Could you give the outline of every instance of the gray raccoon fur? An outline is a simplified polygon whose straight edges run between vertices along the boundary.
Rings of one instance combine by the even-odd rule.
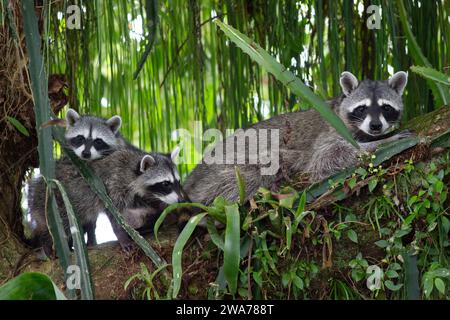
[[[126,148],[134,150],[139,150],[123,138],[119,131],[122,124],[122,120],[120,116],[116,115],[108,119],[89,115],[81,115],[72,109],[68,109],[65,120],[66,124],[65,141],[65,147],[71,150],[81,159],[87,161],[93,161],[110,155],[117,150],[122,148]],[[96,220],[92,220],[88,225],[84,226],[84,230],[88,233],[88,244],[93,246],[96,242],[95,236]]]
[[[69,109],[66,114],[66,130],[65,135],[66,143],[66,147],[70,149],[81,159],[89,161],[99,159],[109,155],[118,149],[122,148],[137,149],[122,137],[119,131],[122,123],[120,116],[116,115],[108,119],[89,115],[79,115],[74,109]]]
[[[107,191],[115,206],[122,214],[126,222],[135,228],[139,228],[162,212],[169,203],[183,200],[178,173],[171,157],[176,157],[177,151],[169,155],[154,153],[148,153],[135,149],[120,149],[107,157],[87,163],[104,183]],[[88,230],[88,245],[94,244],[95,235],[89,227],[95,222],[100,212],[105,212],[108,216],[114,231],[123,249],[128,250],[132,244],[127,234],[106,209],[102,201],[90,188],[78,171],[68,159],[62,158],[56,163],[56,177],[65,188],[83,230]],[[33,238],[37,239],[49,257],[52,253],[53,243],[47,227],[45,208],[45,184],[42,177],[37,177],[30,183],[28,200],[33,234]],[[67,215],[60,193],[56,191],[56,201],[64,223],[66,233],[70,236]],[[169,181],[169,185],[163,190],[156,187],[163,182]]]
[[[361,149],[358,150],[340,136],[315,110],[301,111],[283,114],[250,126],[257,131],[261,129],[279,129],[279,169],[274,175],[261,175],[262,164],[237,164],[244,179],[247,201],[261,187],[272,189],[278,187],[281,181],[290,179],[301,173],[308,173],[311,182],[317,182],[343,169],[356,164],[360,153],[374,151],[380,144],[400,139],[411,135],[406,131],[391,136],[387,135],[401,119],[403,108],[401,96],[406,85],[408,75],[404,72],[398,72],[387,81],[377,81],[365,80],[360,82],[349,72],[343,72],[340,81],[343,93],[339,98],[329,101],[330,108],[340,117],[356,139]],[[239,196],[236,180],[234,164],[210,164],[200,163],[187,178],[183,188],[191,201],[210,205],[217,196],[222,196],[229,201],[237,201]],[[218,143],[212,154],[220,147],[236,138],[235,134]],[[246,142],[245,149],[247,154],[249,147]]]

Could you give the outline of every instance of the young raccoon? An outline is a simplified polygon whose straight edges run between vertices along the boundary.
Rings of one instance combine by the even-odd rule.
[[[84,160],[95,160],[111,154],[120,147],[129,147],[131,146],[120,134],[119,130],[122,123],[120,116],[114,116],[109,119],[105,119],[89,115],[81,116],[73,109],[68,109],[66,116],[66,131],[65,135],[67,146],[80,158]]]
[[[156,218],[167,205],[184,200],[180,185],[180,178],[172,159],[178,155],[178,148],[170,155],[155,153],[148,153],[135,149],[120,149],[107,157],[88,163],[94,172],[104,183],[109,196],[126,221],[134,228],[139,228],[152,219]],[[105,207],[102,201],[90,188],[78,171],[68,159],[63,158],[56,162],[56,178],[63,184],[83,230],[97,220],[98,213],[103,212],[107,214],[113,229],[123,249],[128,250],[132,243],[127,234]],[[30,185],[28,202],[31,218],[31,225],[33,232],[33,239],[31,243],[39,242],[48,256],[52,255],[53,242],[48,230],[45,211],[46,199],[46,186],[41,176],[33,180]],[[56,191],[56,201],[70,242],[69,224],[66,211],[60,194]],[[95,244],[95,233],[88,228],[88,245]]]
[[[74,109],[69,109],[66,114],[66,133],[65,131],[66,146],[70,149],[80,158],[87,161],[95,160],[109,155],[120,148],[124,148],[137,149],[122,137],[119,131],[122,123],[121,117],[116,115],[108,119],[87,115],[80,116]],[[89,234],[94,236],[90,241],[89,245],[95,245],[95,237],[96,220],[92,220],[90,224],[85,226],[84,230]]]
[[[342,96],[329,102],[332,109],[343,121],[358,143],[361,150],[356,149],[336,132],[315,110],[301,111],[283,114],[255,124],[243,132],[247,133],[251,129],[258,131],[262,129],[279,130],[279,153],[277,159],[279,168],[275,175],[262,175],[261,170],[264,166],[259,162],[255,164],[237,164],[244,179],[247,200],[255,194],[259,187],[271,188],[277,187],[281,180],[293,178],[300,173],[308,173],[311,182],[317,182],[343,169],[357,164],[358,156],[361,152],[373,152],[380,144],[406,137],[412,134],[406,131],[390,136],[386,135],[399,123],[403,112],[402,94],[407,82],[407,73],[400,71],[386,81],[377,81],[365,80],[359,83],[355,76],[349,72],[342,73],[340,82],[343,92]],[[218,195],[232,201],[237,201],[239,196],[235,175],[235,164],[209,164],[201,163],[191,172],[184,185],[184,189],[191,201],[209,205]],[[212,152],[220,151],[229,142],[236,145],[238,140],[234,134],[215,146]],[[249,159],[257,157],[255,148],[243,143]]]

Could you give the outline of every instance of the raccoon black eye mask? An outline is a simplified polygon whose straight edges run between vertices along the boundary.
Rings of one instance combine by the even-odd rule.
[[[66,133],[65,135],[68,146],[79,157],[84,160],[92,160],[99,159],[110,154],[119,148],[123,147],[134,149],[136,148],[131,145],[122,138],[119,132],[122,123],[120,116],[114,116],[109,119],[105,119],[87,115],[81,116],[74,109],[69,109],[66,115]]]

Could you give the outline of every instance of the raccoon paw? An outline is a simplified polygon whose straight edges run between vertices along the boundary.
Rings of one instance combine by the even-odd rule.
[[[128,255],[132,253],[134,251],[135,247],[133,242],[132,241],[128,241],[124,243],[120,242],[121,249]]]
[[[399,140],[404,138],[413,137],[415,136],[415,133],[409,130],[404,130],[400,132],[393,137],[397,138]]]

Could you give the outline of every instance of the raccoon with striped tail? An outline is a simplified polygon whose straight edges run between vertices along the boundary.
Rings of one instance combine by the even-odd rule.
[[[338,134],[315,110],[301,111],[283,114],[255,124],[244,131],[278,130],[278,170],[275,174],[263,175],[260,170],[268,165],[259,163],[253,164],[211,164],[201,163],[189,175],[184,185],[184,189],[191,201],[210,205],[217,196],[222,196],[228,200],[236,201],[240,198],[235,176],[235,166],[238,166],[244,181],[247,200],[253,196],[260,187],[277,188],[281,182],[293,178],[302,173],[308,174],[312,183],[319,181],[343,169],[357,164],[359,154],[366,152],[372,152],[381,144],[401,139],[412,135],[408,130],[392,135],[391,132],[401,120],[403,109],[402,95],[407,82],[407,73],[399,71],[386,81],[365,80],[360,82],[351,72],[343,72],[340,79],[340,84],[343,92],[341,96],[329,102],[330,107],[341,119],[350,131],[360,147],[359,151]],[[210,153],[220,152],[229,143],[236,145],[238,141],[236,133],[218,144]],[[251,154],[253,149],[245,142],[245,155],[240,158],[256,159],[259,155]],[[255,140],[254,145],[259,145]]]
[[[125,221],[134,228],[138,228],[157,218],[164,208],[170,204],[183,201],[183,193],[180,186],[180,177],[173,161],[178,154],[178,147],[170,155],[158,153],[146,153],[140,150],[123,148],[118,150],[106,157],[87,163],[98,177],[102,180],[113,203],[122,215]],[[132,242],[127,233],[105,207],[103,202],[92,190],[70,160],[64,158],[57,161],[56,166],[56,179],[60,181],[66,191],[83,229],[92,224],[97,218],[99,212],[106,213],[122,248],[127,251],[131,248]],[[30,212],[33,242],[38,242],[43,248],[47,256],[53,256],[53,241],[48,229],[45,209],[46,197],[46,185],[42,177],[34,179],[30,184],[28,204]],[[70,230],[66,211],[60,194],[56,191],[56,201],[70,242]]]

